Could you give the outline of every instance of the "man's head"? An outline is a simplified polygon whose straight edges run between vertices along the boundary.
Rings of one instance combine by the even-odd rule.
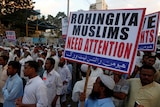
[[[9,57],[5,55],[1,55],[0,58],[0,65],[5,66],[7,64]]]
[[[7,75],[11,75],[11,76],[15,75],[15,74],[20,72],[21,64],[19,62],[15,61],[10,61],[8,64]]]
[[[51,52],[51,56],[55,56],[56,54],[56,50],[53,49]]]
[[[37,58],[36,60],[38,63],[39,67],[42,67],[44,63],[44,59],[42,58]]]
[[[47,72],[53,71],[51,70],[53,69],[55,64],[55,60],[52,58],[47,58],[46,62],[45,63],[45,70],[47,70]]]
[[[99,76],[96,80],[93,87],[92,92],[90,96],[91,99],[97,99],[111,97],[113,94],[113,89],[115,85],[115,83],[113,79],[109,76],[103,74]]]
[[[59,48],[58,51],[58,55],[60,58],[63,54],[64,49],[63,48]]]
[[[88,65],[86,64],[82,64],[80,68],[82,76],[85,77],[86,77],[87,72],[88,68]]]
[[[59,65],[57,66],[62,67],[65,65],[65,60],[62,56],[60,59]]]
[[[140,69],[140,79],[143,86],[148,84],[152,83],[154,79],[154,75],[156,72],[155,68],[153,66],[147,65],[143,65]]]
[[[149,56],[150,55],[144,54],[142,60],[142,64],[146,64],[147,62],[147,60]]]
[[[27,61],[26,63],[25,61],[24,70],[24,76],[26,76],[30,78],[32,78],[36,76],[38,71],[38,63],[35,61]]]
[[[151,65],[151,66],[155,64],[156,60],[156,57],[154,56],[148,56],[147,61],[146,59],[146,63],[147,65]]]

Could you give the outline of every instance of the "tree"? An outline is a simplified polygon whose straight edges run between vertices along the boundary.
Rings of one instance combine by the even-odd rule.
[[[9,28],[7,29],[13,29],[11,30],[18,29],[19,27],[21,34],[20,32],[21,37],[22,35],[25,36],[25,25],[28,15],[29,17],[32,13],[34,7],[33,4],[35,3],[31,1],[33,0],[0,0],[0,19],[1,19],[0,21],[7,27]]]
[[[0,0],[1,14],[4,15],[11,14],[21,9],[33,9],[34,5],[33,7],[34,2],[31,1],[33,0]]]
[[[67,17],[65,13],[63,12],[58,12],[58,14],[54,17],[50,15],[48,15],[48,18],[46,20],[50,23],[56,26],[58,28],[54,30],[54,32],[57,36],[58,37],[62,36],[62,30],[61,32],[62,27],[62,23],[61,22],[62,18]]]

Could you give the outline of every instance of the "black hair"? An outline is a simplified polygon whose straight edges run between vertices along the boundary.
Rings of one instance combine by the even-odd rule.
[[[11,66],[15,69],[17,69],[17,73],[20,74],[21,66],[21,64],[19,62],[15,61],[10,61],[8,64],[8,66]]]
[[[143,69],[149,69],[153,71],[155,74],[157,72],[155,68],[154,67],[150,65],[145,64],[141,66],[140,69],[140,73],[142,70]]]
[[[6,55],[1,55],[0,57],[4,58],[3,59],[3,60],[8,61],[9,57]]]
[[[152,58],[156,60],[156,56],[148,56],[148,58]]]
[[[24,63],[27,64],[31,67],[35,69],[36,72],[38,72],[38,62],[34,61],[28,61]]]
[[[47,55],[47,53],[43,52],[43,53],[40,54],[44,56],[46,57]]]
[[[52,65],[54,66],[55,64],[55,60],[53,58],[50,57],[46,59],[49,60]]]

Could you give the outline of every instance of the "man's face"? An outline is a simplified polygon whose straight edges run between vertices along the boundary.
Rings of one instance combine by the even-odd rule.
[[[58,65],[61,67],[63,67],[65,64],[65,59],[64,58],[60,58],[60,61]]]
[[[153,82],[154,76],[154,71],[150,69],[145,69],[143,67],[140,73],[140,79],[143,86],[149,84]]]
[[[90,98],[93,100],[99,98],[100,94],[100,78],[98,77],[95,82],[93,86],[92,93],[91,91]]]
[[[98,77],[95,82],[93,86],[93,91],[95,92],[99,92],[100,82],[101,81],[99,77]]]
[[[45,65],[45,70],[47,70],[47,71],[51,69],[52,65],[50,61],[51,60],[46,60]]]
[[[4,65],[5,61],[4,60],[1,56],[0,58],[0,65]]]
[[[30,69],[34,69],[28,65],[28,64],[27,62],[24,66],[24,76],[25,76],[29,77],[32,73],[32,70]]]
[[[148,58],[146,62],[146,64],[153,66],[151,65],[155,64],[155,59],[153,58]]]
[[[13,67],[12,66],[8,66],[7,71],[7,75],[11,75],[15,74],[15,71]]]

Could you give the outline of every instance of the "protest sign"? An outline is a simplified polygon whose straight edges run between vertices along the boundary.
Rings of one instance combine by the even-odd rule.
[[[160,17],[160,12],[155,12],[157,13],[153,13],[145,16],[144,23],[142,28],[140,40],[139,41],[138,50],[143,51],[156,51],[156,47],[158,34],[158,30]]]
[[[11,41],[15,41],[16,40],[16,36],[15,31],[6,31],[6,35],[7,39]]]
[[[134,61],[137,50],[139,39],[145,13],[145,8],[140,8],[138,9],[120,9],[116,10],[94,11],[87,11],[71,12],[70,16],[67,36],[64,54],[64,57],[67,59],[100,67],[116,71],[127,73],[131,72],[132,68],[133,65],[134,67]]]
[[[62,18],[62,36],[65,40],[67,35],[68,22],[68,17],[64,17],[66,18]]]

